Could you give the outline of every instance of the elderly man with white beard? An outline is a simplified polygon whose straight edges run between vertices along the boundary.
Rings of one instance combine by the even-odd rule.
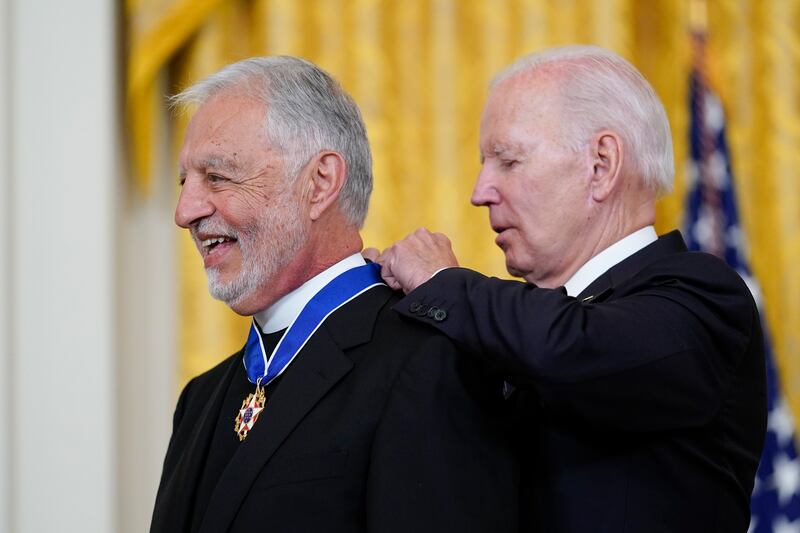
[[[180,156],[181,193],[174,216],[177,224],[189,230],[202,257],[212,295],[253,320],[244,348],[187,384],[178,401],[151,526],[151,533],[240,531],[301,532],[514,531],[517,527],[517,470],[503,426],[501,388],[468,358],[462,358],[447,338],[391,311],[400,296],[381,282],[377,266],[363,261],[360,234],[372,186],[371,157],[363,123],[356,105],[334,80],[314,65],[292,57],[253,58],[228,66],[175,97],[178,107],[196,107]]]

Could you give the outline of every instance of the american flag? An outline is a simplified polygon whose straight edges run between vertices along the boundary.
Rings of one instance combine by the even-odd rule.
[[[715,254],[721,257],[740,274],[750,288],[763,315],[760,290],[747,265],[746,241],[739,223],[733,179],[728,148],[725,135],[725,118],[722,105],[717,95],[710,90],[701,65],[692,72],[690,90],[691,112],[691,158],[688,169],[689,183],[686,217],[686,235],[689,248]],[[751,522],[748,533],[800,533],[800,464],[794,439],[795,427],[793,415],[781,391],[778,370],[775,366],[765,325],[768,392],[768,431],[751,499]]]

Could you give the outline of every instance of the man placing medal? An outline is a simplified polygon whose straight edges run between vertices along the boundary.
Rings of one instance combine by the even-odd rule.
[[[328,74],[304,60],[287,57],[253,58],[229,66],[175,96],[177,107],[194,109],[180,156],[181,193],[175,212],[176,223],[190,231],[204,262],[211,294],[253,321],[243,350],[188,383],[178,401],[150,532],[435,532],[450,531],[501,532],[517,530],[517,474],[503,422],[502,379],[494,380],[442,335],[390,310],[401,297],[381,282],[378,267],[363,260],[360,234],[372,186],[371,156],[361,115],[352,100]],[[444,309],[424,309],[439,321],[448,320]]]

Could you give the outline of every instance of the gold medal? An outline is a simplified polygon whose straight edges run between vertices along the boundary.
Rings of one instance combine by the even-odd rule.
[[[265,404],[265,394],[264,389],[260,385],[260,378],[256,385],[256,392],[248,395],[246,399],[242,401],[242,406],[235,419],[235,424],[234,429],[238,436],[240,441],[243,441],[253,427],[261,411],[263,411]]]

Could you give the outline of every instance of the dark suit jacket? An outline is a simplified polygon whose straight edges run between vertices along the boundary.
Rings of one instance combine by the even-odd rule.
[[[518,425],[527,444],[524,485],[530,492],[526,527],[538,532],[679,533],[745,533],[749,522],[749,498],[763,442],[766,419],[765,366],[759,317],[753,299],[740,277],[715,257],[687,251],[679,232],[672,232],[612,268],[576,298],[567,296],[563,289],[541,289],[530,284],[489,278],[465,269],[446,269],[411,293],[396,307],[401,313],[426,322],[497,365],[519,388],[523,419]]]
[[[212,492],[199,529],[200,533],[267,531],[271,533],[330,532],[372,532],[515,531],[517,527],[518,469],[496,410],[504,407],[500,386],[488,389],[481,373],[458,354],[450,340],[428,328],[402,318],[389,309],[400,297],[384,286],[371,289],[342,307],[324,322],[283,375],[280,384],[246,440],[239,445]],[[173,533],[190,530],[194,495],[228,381],[241,361],[241,351],[188,384],[179,399],[150,532]]]

